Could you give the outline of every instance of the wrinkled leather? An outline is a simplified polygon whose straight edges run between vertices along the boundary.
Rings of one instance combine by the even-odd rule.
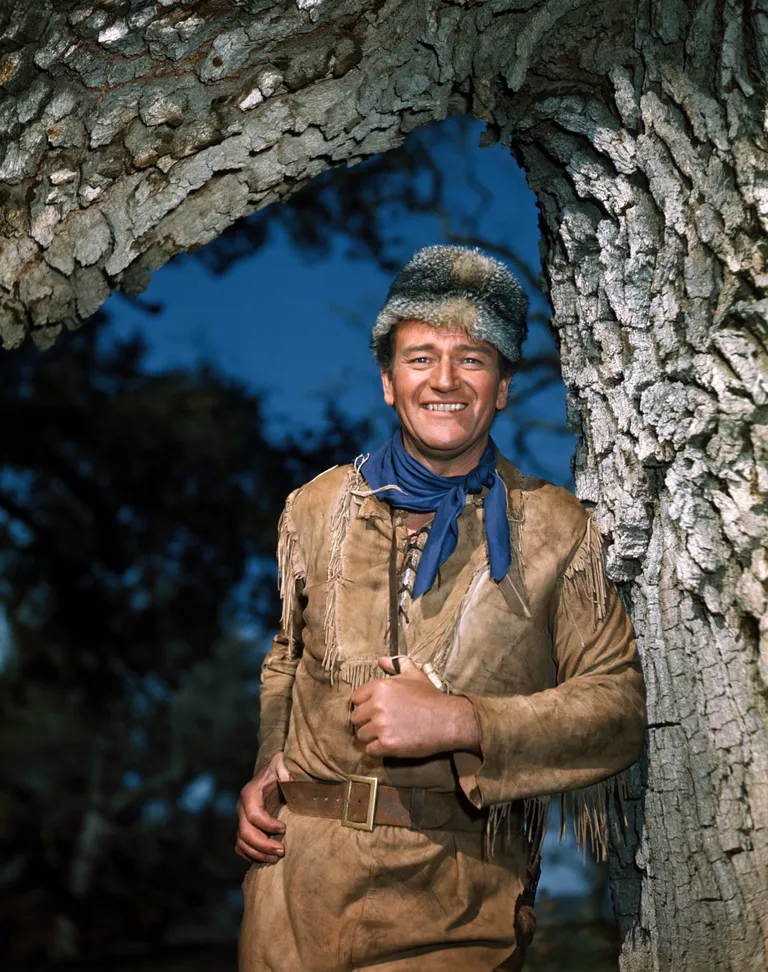
[[[519,553],[507,580],[497,584],[488,575],[482,506],[471,496],[458,522],[459,541],[434,587],[410,606],[409,623],[399,631],[399,650],[424,662],[443,644],[439,671],[452,690],[471,700],[480,726],[482,758],[459,752],[426,759],[380,759],[368,756],[348,723],[354,672],[363,672],[389,649],[388,561],[393,540],[390,508],[374,496],[352,495],[334,598],[333,627],[328,626],[329,565],[338,500],[350,483],[350,466],[329,471],[291,496],[283,529],[292,531],[295,608],[265,660],[262,674],[259,770],[281,749],[292,777],[340,782],[350,773],[377,777],[381,783],[446,792],[459,790],[477,808],[516,802],[504,819],[505,836],[490,858],[479,834],[421,833],[383,826],[370,834],[343,829],[337,822],[282,813],[286,823],[286,858],[274,867],[253,868],[245,881],[246,904],[241,942],[241,971],[311,969],[315,972],[359,968],[487,970],[518,967],[535,922],[530,907],[519,905],[529,863],[519,801],[597,783],[633,763],[642,749],[645,713],[643,682],[629,620],[595,553],[595,530],[581,504],[567,491],[522,474],[501,457],[497,466],[507,488],[509,516]],[[397,512],[395,526],[401,557],[407,535],[404,513]],[[328,630],[335,632],[334,665],[328,668]]]

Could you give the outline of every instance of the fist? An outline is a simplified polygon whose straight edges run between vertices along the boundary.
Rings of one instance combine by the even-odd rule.
[[[352,693],[353,712],[351,718],[358,739],[364,743],[367,755],[378,757],[425,757],[461,749],[476,750],[479,746],[479,730],[471,701],[459,696],[447,696],[440,692],[423,672],[408,658],[400,658],[400,674],[396,674],[392,658],[383,655],[379,660],[380,668],[394,677],[366,682]]]

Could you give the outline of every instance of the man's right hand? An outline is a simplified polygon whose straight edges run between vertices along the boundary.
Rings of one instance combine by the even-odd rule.
[[[268,864],[278,863],[283,858],[284,848],[277,836],[282,837],[285,831],[285,825],[266,811],[266,803],[276,790],[278,781],[288,782],[291,778],[285,766],[283,754],[278,752],[272,759],[241,791],[237,807],[239,822],[235,852],[247,861]]]

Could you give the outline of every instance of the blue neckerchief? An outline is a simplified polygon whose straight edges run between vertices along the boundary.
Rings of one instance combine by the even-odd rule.
[[[503,578],[511,566],[510,536],[506,513],[506,490],[503,482],[496,472],[497,449],[491,437],[477,467],[464,476],[442,477],[432,472],[407,453],[399,429],[393,437],[373,452],[360,469],[372,490],[395,484],[400,489],[382,489],[376,495],[394,507],[420,512],[435,511],[435,516],[418,566],[413,593],[414,599],[431,588],[439,569],[455,549],[458,539],[457,519],[464,509],[467,493],[478,494],[485,485],[490,489],[484,500],[485,525],[491,576],[497,582]]]

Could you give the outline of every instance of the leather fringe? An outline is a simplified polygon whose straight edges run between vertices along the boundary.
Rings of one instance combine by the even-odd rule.
[[[324,636],[325,648],[322,667],[328,674],[332,686],[337,678],[348,681],[347,674],[353,673],[359,667],[357,663],[346,663],[342,660],[339,642],[339,635],[336,614],[336,606],[339,588],[344,579],[344,564],[343,549],[349,524],[353,499],[361,499],[387,489],[400,489],[395,485],[385,485],[373,491],[367,487],[361,470],[368,457],[361,455],[356,458],[346,477],[331,518],[330,537],[330,550],[327,579],[326,606],[324,618]],[[374,669],[379,667],[373,662]]]
[[[525,831],[529,849],[528,854],[528,868],[537,867],[546,833],[551,802],[551,796],[529,798],[523,801]],[[519,800],[490,806],[485,831],[485,855],[489,860],[494,857],[497,838],[511,837],[511,817],[519,810]]]
[[[297,538],[292,521],[292,507],[299,490],[289,494],[278,525],[278,543],[277,552],[278,574],[278,586],[282,604],[282,615],[281,626],[287,637],[292,657],[295,657],[294,641],[294,625],[296,606],[296,587],[298,581],[304,579],[304,572],[297,563]]]
[[[331,519],[330,540],[330,551],[327,580],[326,605],[324,620],[324,635],[325,647],[323,666],[333,685],[340,666],[340,661],[338,641],[338,629],[336,621],[336,603],[339,585],[343,575],[343,546],[347,531],[351,510],[352,495],[351,491],[357,480],[359,473],[356,464],[348,473]]]
[[[529,847],[528,862],[529,869],[533,869],[538,866],[547,829],[551,803],[551,796],[527,798],[524,802],[524,813],[526,834]]]
[[[593,628],[597,628],[599,622],[605,618],[607,599],[607,590],[605,581],[604,556],[602,537],[589,515],[585,537],[559,580],[560,588],[570,588],[576,596],[591,603],[593,611]],[[571,619],[578,633],[583,647],[586,645],[583,636],[572,615]]]
[[[611,820],[617,837],[626,831],[627,823],[625,808],[629,787],[629,771],[625,770],[607,779],[582,789],[560,793],[560,825],[559,840],[565,839],[567,808],[571,813],[573,830],[577,845],[586,859],[587,843],[593,857],[601,862],[606,860],[609,841]]]
[[[522,556],[522,531],[525,521],[525,493],[520,491],[518,508],[511,508],[509,492],[507,492],[507,518],[510,530],[511,549],[513,561],[513,567],[519,572],[520,576],[524,577],[524,562]]]
[[[484,849],[486,858],[490,859],[494,858],[496,840],[501,832],[502,838],[511,834],[512,803],[503,803],[490,806],[484,834],[485,845]]]
[[[525,520],[524,492],[520,490],[511,494],[507,490],[507,518],[510,534],[511,565],[510,569],[500,583],[506,582],[522,608],[523,614],[526,619],[531,619],[531,613],[525,583],[525,567],[522,555],[522,530]],[[515,500],[510,502],[514,496]]]
[[[599,863],[606,860],[612,822],[616,839],[620,838],[627,827],[625,807],[629,789],[629,770],[625,770],[604,780],[585,788],[559,793],[560,819],[558,843],[566,839],[568,811],[571,815],[573,832],[578,848],[582,850],[585,861],[588,846],[591,854]],[[524,799],[525,830],[528,844],[528,866],[532,869],[538,865],[547,831],[552,798],[545,796]],[[509,835],[513,803],[491,805],[485,832],[485,852],[488,859],[493,858],[496,840]]]
[[[338,678],[350,686],[350,692],[367,682],[389,676],[379,667],[378,662],[364,661],[340,661],[338,669]]]

